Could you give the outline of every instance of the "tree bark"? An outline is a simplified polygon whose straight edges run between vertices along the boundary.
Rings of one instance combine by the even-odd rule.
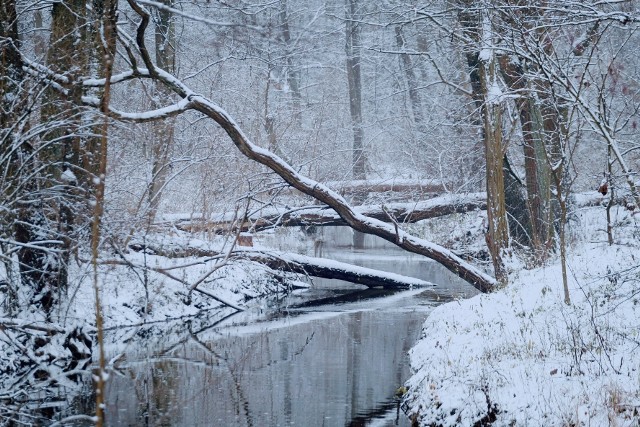
[[[353,179],[358,180],[362,180],[366,179],[365,158],[363,139],[364,136],[362,114],[362,93],[361,70],[361,29],[359,20],[358,0],[345,0],[347,8],[346,25],[346,65],[348,81],[349,99],[350,112],[352,121],[353,137],[353,158],[352,163],[353,169]]]
[[[287,4],[287,0],[280,0],[280,5],[279,16],[280,24],[283,40],[285,44],[287,71],[287,81],[293,97],[293,101],[294,113],[297,117],[300,111],[301,95],[299,73],[295,66],[292,49],[293,45],[289,23],[289,16]]]
[[[24,205],[14,205],[20,198],[21,194],[32,191],[33,183],[28,178],[33,165],[29,160],[32,149],[31,145],[22,138],[29,127],[29,117],[25,114],[28,89],[24,76],[23,64],[19,51],[20,42],[18,20],[15,0],[7,0],[0,3],[0,156],[6,163],[6,169],[0,178],[0,201],[8,208],[0,220],[0,235],[11,236],[20,244],[27,244],[32,240],[28,229],[24,234],[20,224],[28,217],[29,209]],[[37,249],[23,247],[18,249],[19,270],[24,285],[32,285],[30,273],[31,268],[28,262],[37,255]],[[18,284],[9,281],[6,309],[10,315],[18,310]],[[11,257],[2,257],[8,279],[14,270]]]
[[[497,100],[493,98],[492,91],[496,90],[497,81],[495,63],[493,60],[480,66],[480,76],[484,100],[483,107],[483,115],[485,143],[486,175],[488,229],[486,235],[487,245],[492,258],[496,278],[502,283],[506,284],[507,276],[503,260],[504,251],[509,247],[509,236],[506,212],[504,168],[504,145],[502,137],[502,107]]]
[[[502,74],[508,86],[511,90],[520,94],[515,101],[518,111],[523,137],[523,145],[525,172],[525,181],[527,193],[527,204],[530,220],[526,225],[529,229],[530,240],[529,244],[536,254],[536,259],[542,261],[546,257],[546,253],[551,247],[551,242],[553,235],[553,212],[551,200],[551,180],[550,171],[545,152],[545,141],[542,114],[539,107],[534,100],[534,94],[530,93],[531,87],[525,76],[522,66],[510,60],[509,56],[503,56],[500,60]]]
[[[488,220],[486,236],[486,243],[492,258],[496,278],[501,284],[506,284],[508,278],[503,259],[504,252],[509,248],[509,230],[506,212],[504,168],[505,149],[502,132],[502,109],[497,69],[496,53],[494,53],[491,16],[488,11],[472,12],[465,8],[468,4],[463,3],[463,9],[458,18],[468,38],[476,42],[477,46],[468,46],[467,61],[470,67],[470,77],[474,101],[482,116],[482,138],[484,142],[485,165],[486,171],[487,213]]]
[[[68,277],[68,262],[75,239],[73,233],[79,216],[86,220],[87,209],[81,204],[83,191],[79,185],[88,182],[86,171],[82,167],[82,151],[84,147],[81,135],[82,112],[81,107],[82,86],[79,78],[87,74],[87,36],[86,5],[84,0],[68,0],[52,4],[51,38],[46,62],[52,71],[65,76],[67,93],[63,96],[51,86],[46,87],[41,111],[41,119],[47,126],[39,141],[33,141],[34,154],[43,167],[44,173],[37,173],[27,185],[30,202],[20,206],[15,232],[16,239],[22,246],[18,253],[22,283],[31,293],[31,305],[42,309],[48,318],[61,295],[66,292]]]

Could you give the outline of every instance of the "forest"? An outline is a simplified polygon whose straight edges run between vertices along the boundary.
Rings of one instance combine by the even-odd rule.
[[[0,355],[0,425],[110,425],[107,391],[120,357],[110,356],[122,340],[111,333],[126,325],[144,325],[171,319],[200,319],[215,308],[226,316],[248,311],[264,298],[292,294],[317,279],[338,279],[372,289],[412,290],[433,287],[430,280],[329,258],[325,251],[334,242],[321,231],[343,226],[351,250],[365,250],[371,235],[406,253],[440,265],[479,296],[438,306],[427,319],[417,344],[409,353],[412,375],[398,396],[412,425],[634,425],[640,412],[637,297],[640,287],[639,243],[640,89],[640,3],[634,0],[543,1],[521,0],[443,1],[283,0],[0,0]],[[63,390],[75,390],[64,405],[46,405]],[[536,404],[517,395],[537,386]],[[516,372],[512,366],[531,362],[531,371]]]

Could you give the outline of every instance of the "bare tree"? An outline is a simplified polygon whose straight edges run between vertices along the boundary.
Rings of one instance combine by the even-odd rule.
[[[405,249],[433,258],[483,291],[489,291],[495,283],[494,279],[465,262],[446,249],[411,236],[399,228],[397,224],[392,226],[356,213],[353,209],[341,196],[321,184],[303,176],[277,156],[253,144],[231,117],[215,104],[204,97],[193,92],[190,88],[170,74],[155,65],[147,49],[143,37],[150,14],[132,0],[128,3],[143,19],[138,29],[137,46],[142,61],[147,69],[135,68],[113,76],[111,83],[116,84],[136,78],[149,78],[164,85],[181,99],[172,105],[143,114],[125,113],[109,110],[112,117],[121,120],[139,122],[162,120],[189,110],[195,110],[214,120],[227,134],[242,154],[250,159],[268,167],[283,178],[288,184],[334,209],[351,227],[358,231],[377,235],[396,244]],[[101,86],[105,84],[105,80],[85,82],[85,85]],[[87,105],[96,105],[96,100],[86,99]]]
[[[357,0],[346,0],[346,66],[348,82],[349,96],[349,102],[353,131],[353,179],[358,180],[364,180],[366,177],[366,158],[364,148],[364,134],[362,112],[362,86],[361,63],[361,24],[359,20],[359,5]]]
[[[424,123],[424,117],[420,91],[418,87],[418,81],[414,69],[414,65],[411,57],[407,51],[407,43],[402,26],[395,26],[395,35],[396,43],[400,53],[399,54],[401,63],[401,67],[405,75],[413,119],[415,125],[417,130],[419,139],[426,138],[426,133]]]

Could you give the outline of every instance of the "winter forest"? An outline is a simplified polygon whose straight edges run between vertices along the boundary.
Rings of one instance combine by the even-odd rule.
[[[0,426],[170,425],[219,426],[333,425],[472,426],[636,426],[640,421],[640,188],[640,59],[640,2],[633,0],[544,1],[518,0],[447,1],[281,0],[0,0]]]

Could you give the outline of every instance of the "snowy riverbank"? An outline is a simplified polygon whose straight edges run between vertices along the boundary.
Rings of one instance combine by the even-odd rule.
[[[638,425],[640,414],[640,256],[638,236],[640,219],[622,211],[618,212],[619,227],[614,231],[617,237],[615,246],[608,246],[601,222],[604,213],[591,210],[580,215],[579,225],[574,227],[573,242],[568,263],[572,305],[565,305],[563,301],[561,271],[559,261],[535,270],[522,270],[512,275],[511,285],[501,291],[443,305],[434,310],[425,323],[421,339],[410,352],[413,375],[408,382],[409,390],[405,402],[410,413],[423,425],[452,426],[492,425],[499,426],[617,426]]]

